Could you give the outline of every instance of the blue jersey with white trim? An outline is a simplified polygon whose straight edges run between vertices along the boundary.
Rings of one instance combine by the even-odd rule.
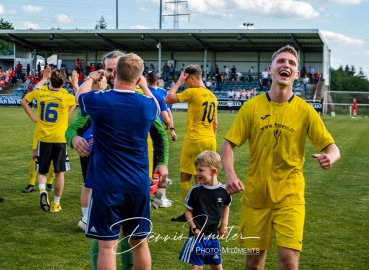
[[[82,115],[90,115],[93,131],[94,141],[93,150],[90,157],[85,186],[93,189],[117,193],[143,195],[149,193],[149,187],[148,170],[149,166],[147,144],[147,137],[151,124],[156,118],[158,114],[158,109],[154,99],[128,90],[109,90],[107,91],[93,91],[83,94],[79,97],[79,101]]]

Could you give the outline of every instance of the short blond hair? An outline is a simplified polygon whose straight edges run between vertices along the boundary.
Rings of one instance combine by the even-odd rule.
[[[134,86],[142,74],[143,72],[144,67],[144,63],[141,57],[140,58],[137,54],[131,53],[122,56],[118,59],[116,69],[116,78],[118,81],[122,81],[128,83],[132,85],[134,84]]]
[[[291,45],[287,45],[281,48],[277,51],[273,53],[271,60],[272,60],[272,65],[273,63],[273,62],[277,56],[278,55],[281,53],[286,52],[288,52],[292,54],[296,57],[297,61],[297,65],[298,65],[300,61],[299,56],[297,52],[294,47],[290,46]]]
[[[213,151],[209,150],[205,150],[197,156],[194,162],[195,166],[200,166],[212,168],[216,168],[218,172],[219,172],[222,166],[221,162],[221,158],[220,155]]]

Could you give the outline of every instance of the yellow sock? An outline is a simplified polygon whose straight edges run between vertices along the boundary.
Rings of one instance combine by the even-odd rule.
[[[183,201],[185,199],[187,195],[189,190],[191,189],[192,185],[190,181],[182,181],[180,184]]]
[[[35,160],[31,160],[30,166],[29,168],[30,176],[29,185],[33,185],[34,186],[36,181],[37,173],[35,170]]]
[[[52,161],[50,164],[47,180],[47,184],[53,184],[54,177],[55,175],[54,170],[54,166]]]

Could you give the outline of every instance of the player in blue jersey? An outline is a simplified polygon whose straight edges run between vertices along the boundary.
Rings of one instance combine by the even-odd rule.
[[[102,71],[92,72],[88,78],[76,93],[76,99],[79,103],[82,115],[90,115],[92,123],[94,138],[94,149],[91,154],[85,186],[92,189],[89,207],[89,216],[86,231],[86,236],[91,238],[98,239],[99,245],[98,268],[116,269],[115,255],[120,227],[123,224],[123,235],[128,238],[133,251],[134,259],[134,269],[149,269],[151,265],[151,258],[147,239],[150,229],[150,202],[148,168],[147,136],[152,122],[158,116],[158,109],[157,102],[147,87],[145,78],[141,76],[143,69],[143,60],[135,54],[130,53],[120,57],[114,72],[115,81],[113,90],[104,91],[90,91],[93,81],[101,79]],[[138,83],[145,95],[136,94],[135,90]]]

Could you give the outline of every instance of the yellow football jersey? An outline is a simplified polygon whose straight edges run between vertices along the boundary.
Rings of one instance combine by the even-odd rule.
[[[273,103],[267,93],[258,96],[244,103],[237,115],[235,120],[225,137],[229,141],[239,146],[249,140],[250,154],[250,160],[245,185],[245,189],[242,200],[246,205],[252,208],[277,208],[292,205],[305,203],[304,196],[305,183],[302,170],[304,165],[306,136],[308,136],[312,144],[320,151],[335,141],[325,127],[320,117],[313,107],[301,98],[294,96],[287,102],[283,104]]]
[[[205,139],[211,137],[215,137],[213,127],[213,123],[214,118],[217,114],[217,109],[218,103],[217,99],[213,93],[209,90],[203,87],[197,88],[189,88],[182,92],[177,94],[177,97],[180,102],[188,102],[188,112],[186,128],[186,139],[197,140]]]
[[[68,114],[69,108],[76,105],[75,97],[73,95],[69,94],[67,90],[61,89],[60,91],[50,90],[46,84],[40,89],[36,89],[26,95],[25,98],[30,103],[33,99],[37,99],[38,116],[34,136],[38,140],[42,142],[57,143],[65,143],[65,132],[68,126]]]

